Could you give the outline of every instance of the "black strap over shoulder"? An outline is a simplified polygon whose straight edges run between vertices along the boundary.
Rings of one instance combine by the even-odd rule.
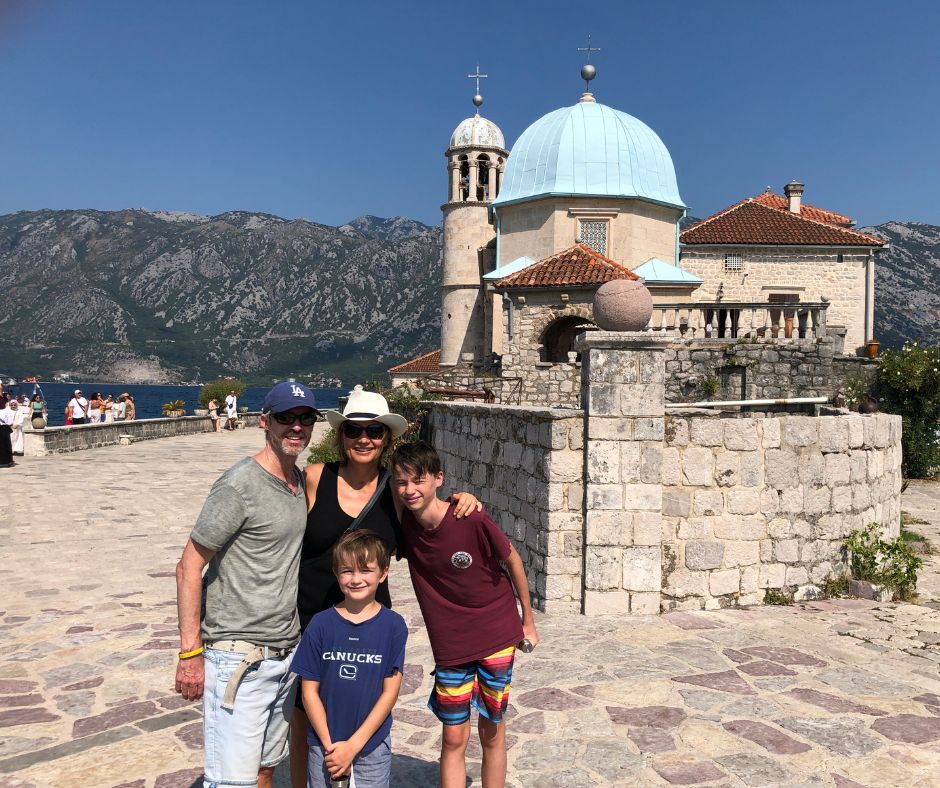
[[[380,474],[374,493],[358,515],[346,529],[347,533],[357,529],[381,496],[390,477],[390,473],[387,469],[383,469]]]

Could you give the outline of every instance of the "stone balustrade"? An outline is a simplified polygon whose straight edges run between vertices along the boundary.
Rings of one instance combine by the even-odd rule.
[[[694,339],[746,339],[784,341],[826,337],[826,314],[829,302],[778,303],[758,302],[711,302],[707,303],[691,303],[655,304],[647,330],[656,335]]]
[[[24,456],[34,457],[78,451],[128,442],[208,432],[213,430],[212,420],[207,416],[189,416],[176,418],[161,418],[50,427],[37,431],[28,426],[24,431]],[[244,427],[257,426],[259,413],[239,414],[239,424]],[[223,425],[226,419],[222,416]]]

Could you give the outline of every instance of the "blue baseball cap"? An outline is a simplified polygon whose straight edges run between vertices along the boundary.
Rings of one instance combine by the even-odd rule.
[[[286,411],[299,407],[306,407],[317,412],[314,394],[309,388],[300,383],[286,381],[277,384],[270,389],[263,402],[262,408],[263,412],[268,413],[272,412],[277,413]]]

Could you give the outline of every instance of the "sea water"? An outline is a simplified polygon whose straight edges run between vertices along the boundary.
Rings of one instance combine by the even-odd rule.
[[[75,390],[80,389],[84,397],[89,400],[94,392],[99,392],[104,399],[110,393],[117,401],[119,394],[128,393],[134,398],[137,419],[162,417],[162,404],[183,399],[186,415],[193,415],[193,410],[200,407],[198,400],[201,386],[145,385],[70,382],[66,383],[39,383],[47,403],[49,426],[61,426],[65,424],[65,409]],[[238,399],[238,406],[254,411],[259,411],[269,387],[247,387]],[[348,393],[346,389],[313,389],[318,410],[333,409],[338,406],[338,398]],[[16,392],[32,393],[33,384],[22,383]],[[225,404],[220,401],[220,411]]]

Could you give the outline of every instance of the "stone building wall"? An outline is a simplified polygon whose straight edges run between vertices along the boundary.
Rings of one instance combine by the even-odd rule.
[[[819,302],[824,297],[831,300],[827,313],[828,324],[843,326],[847,329],[845,344],[846,352],[853,352],[865,343],[866,273],[867,249],[822,250],[812,247],[698,247],[693,245],[681,247],[680,260],[683,269],[702,278],[704,283],[692,296],[694,302],[714,302],[721,284],[724,302],[767,301],[770,293],[791,293],[799,295],[801,301]],[[740,253],[743,258],[743,271],[724,271],[724,262],[726,253]]]
[[[667,415],[662,463],[663,517],[662,610],[711,608],[760,603],[767,588],[807,594],[806,586],[822,584],[832,573],[842,571],[842,541],[850,531],[878,521],[892,538],[899,534],[901,470],[901,417],[888,415],[788,416],[759,418],[722,418],[718,414],[702,416]]]
[[[512,315],[504,309],[504,342],[500,368],[503,381],[503,401],[553,407],[578,407],[580,403],[580,363],[574,359],[564,362],[551,363],[544,361],[541,351],[546,330],[555,322],[566,317],[575,317],[590,321],[593,313],[593,290],[573,289],[562,298],[562,293],[541,291],[510,292]]]
[[[583,413],[572,411],[448,402],[430,402],[424,435],[441,454],[447,489],[465,489],[474,493],[512,541],[526,566],[533,606],[547,612],[577,612],[581,609],[583,502]]]

